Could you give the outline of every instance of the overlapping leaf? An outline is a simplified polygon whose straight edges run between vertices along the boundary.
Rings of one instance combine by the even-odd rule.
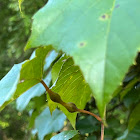
[[[35,128],[36,128],[38,132],[39,140],[43,140],[44,136],[53,132],[56,132],[62,129],[64,124],[64,122],[66,118],[66,117],[63,113],[56,109],[52,114],[51,116],[49,109],[50,108],[47,108],[36,118],[35,123]]]
[[[137,52],[140,47],[140,16],[139,12],[140,6],[140,0],[122,0],[124,1],[116,0],[78,0],[59,0],[61,1],[54,0],[49,0],[46,6],[43,7],[38,13],[34,15],[33,20],[32,33],[27,45],[26,49],[43,45],[53,45],[54,48],[61,50],[65,52],[74,58],[75,63],[79,65],[83,73],[86,80],[89,84],[92,89],[95,98],[102,117],[104,116],[105,105],[109,102],[115,89],[119,86],[125,75],[129,67],[133,62]]]
[[[64,102],[72,102],[76,104],[78,108],[83,109],[90,98],[91,91],[87,83],[85,83],[85,81],[81,72],[80,71],[78,66],[74,66],[74,62],[73,62],[72,58],[68,58],[67,60],[64,56],[64,58],[62,58],[58,61],[62,61],[55,64],[57,65],[59,64],[61,65],[59,74],[57,79],[52,88],[52,92],[53,91],[59,94]],[[75,124],[77,113],[70,113],[62,106],[58,104],[53,102],[50,100],[48,100],[49,104],[49,109],[50,107],[51,112],[58,106],[59,106],[61,110],[62,110],[70,121],[74,128],[75,126]],[[57,72],[58,72],[58,70],[56,66],[54,65],[53,69],[53,73],[55,73],[55,67]]]
[[[1,109],[7,104],[11,101],[15,99],[25,92],[26,91],[38,83],[39,83],[43,76],[43,71],[44,61],[47,54],[52,48],[50,47],[42,47],[36,50],[36,56],[34,59],[30,60],[27,61],[22,64],[23,63],[14,66],[11,70],[0,82],[0,90],[1,88],[0,97],[0,103]]]

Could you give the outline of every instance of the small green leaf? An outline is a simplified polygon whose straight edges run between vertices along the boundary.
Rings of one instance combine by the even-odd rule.
[[[130,115],[129,120],[128,127],[131,131],[140,120],[140,103],[135,106],[137,107],[135,107]]]
[[[78,108],[83,109],[85,109],[84,108],[86,104],[89,100],[90,99],[91,91],[88,85],[85,81],[81,72],[78,66],[74,66],[74,63],[72,59],[70,58],[66,59],[65,60],[65,61],[62,60],[64,59],[60,59],[61,62],[59,62],[55,65],[61,64],[60,65],[62,64],[61,68],[60,66],[60,71],[57,79],[52,88],[52,92],[53,91],[59,94],[64,102],[69,103],[67,102],[71,102],[75,103]],[[62,105],[55,103],[48,98],[48,102],[51,112],[58,106],[59,106],[61,110],[62,110],[70,121],[73,127],[75,128],[75,124],[77,113],[71,113],[66,110]],[[54,66],[53,73],[51,74],[55,73],[54,70],[55,72],[55,68],[59,68]],[[58,71],[58,69],[56,69],[57,73]],[[64,63],[60,63],[63,61]]]
[[[32,33],[30,38],[26,46],[26,49],[40,46],[49,45],[51,44],[55,49],[64,51],[69,55],[73,57],[75,64],[79,65],[86,80],[90,86],[92,90],[98,106],[100,113],[101,117],[104,117],[105,108],[107,103],[111,100],[113,93],[121,83],[123,79],[129,68],[133,63],[137,53],[140,48],[140,16],[139,12],[140,6],[140,0],[129,0],[125,1],[115,0],[68,0],[59,0],[61,1],[53,0],[49,0],[47,4],[34,15],[33,20]]]
[[[78,134],[78,131],[74,130],[70,130],[72,131],[64,131],[52,137],[50,140],[69,140],[74,137],[74,136]]]
[[[37,129],[38,133],[39,140],[44,140],[42,139],[46,136],[44,135],[47,135],[53,132],[56,132],[62,129],[64,125],[64,120],[65,122],[66,117],[63,113],[56,109],[52,114],[52,117],[51,115],[48,107],[36,118],[35,123],[35,128]]]
[[[29,102],[32,98],[37,96],[41,96],[45,91],[44,86],[43,88],[42,83],[41,85],[40,83],[36,85],[24,93],[18,98],[16,104],[17,102],[17,108],[19,111],[23,111],[26,107]],[[44,67],[44,71],[45,71],[49,68],[51,64],[56,58],[58,54],[53,50],[54,51],[51,51],[49,55],[46,57]],[[46,76],[44,80],[47,85],[49,86],[51,81],[51,73],[49,72],[47,76]],[[30,58],[31,59],[35,58],[35,52],[33,52]]]
[[[39,83],[43,76],[43,73],[44,61],[48,52],[53,48],[49,47],[41,47],[36,50],[36,57],[31,60],[28,60],[23,63],[19,64],[14,66],[11,70],[0,82],[0,87],[1,91],[0,94],[0,103],[1,109],[2,109],[9,103],[17,98],[22,94],[32,87],[38,83]]]

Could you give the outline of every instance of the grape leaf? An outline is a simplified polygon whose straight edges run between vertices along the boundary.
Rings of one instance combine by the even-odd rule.
[[[41,47],[36,50],[36,57],[31,60],[28,60],[23,63],[16,65],[14,65],[14,66],[11,70],[0,82],[0,90],[1,88],[0,97],[0,109],[2,109],[9,103],[20,96],[22,94],[32,87],[38,83],[39,83],[43,76],[43,73],[44,61],[48,52],[53,48],[49,47]]]
[[[63,113],[56,109],[52,114],[52,117],[51,115],[48,107],[36,118],[35,123],[35,128],[36,128],[38,132],[39,140],[43,140],[44,136],[53,132],[56,132],[62,129],[64,124],[64,122],[66,118],[66,117]]]
[[[87,83],[85,83],[85,81],[81,72],[80,71],[78,66],[74,66],[74,62],[73,62],[72,58],[67,58],[64,63],[62,63],[58,62],[56,65],[59,63],[60,65],[62,64],[58,77],[52,88],[52,92],[53,91],[59,94],[64,102],[71,102],[75,103],[78,108],[83,109],[90,98],[91,92],[91,91]],[[66,110],[63,106],[52,101],[48,98],[48,102],[51,113],[58,105],[60,108],[65,114],[70,121],[73,127],[75,128],[75,124],[77,113],[71,113]],[[55,64],[53,68],[54,70],[52,71],[55,71]],[[63,61],[63,59],[58,60],[61,61]],[[58,71],[57,68],[56,70]]]
[[[52,137],[50,140],[69,140],[74,137],[74,136],[78,134],[78,131],[74,130],[70,130],[72,131],[64,131]]]
[[[135,56],[140,48],[140,16],[139,12],[140,6],[140,0],[129,0],[125,1],[115,0],[87,0],[67,0],[69,1],[63,0],[58,1],[56,0],[49,0],[49,2],[33,16],[32,34],[27,44],[25,49],[36,47],[43,45],[51,45],[58,50],[61,50],[65,52],[69,55],[73,57],[75,64],[79,65],[82,71],[86,81],[88,82],[92,90],[98,106],[100,114],[103,118],[106,105],[111,99],[114,91],[119,86],[123,79],[129,67],[134,61]]]

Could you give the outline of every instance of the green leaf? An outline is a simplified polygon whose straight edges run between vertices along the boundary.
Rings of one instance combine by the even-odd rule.
[[[88,135],[87,140],[97,140],[96,136],[89,136]]]
[[[63,113],[56,109],[52,114],[52,117],[51,115],[48,107],[36,118],[35,123],[35,128],[37,129],[38,133],[39,140],[43,140],[44,137],[46,137],[44,136],[53,132],[56,132],[62,129],[64,124],[64,122],[66,118],[66,117]]]
[[[11,99],[16,90],[18,82],[19,82],[20,72],[22,64],[21,62],[20,64],[18,64],[14,65],[10,71],[8,73],[0,82],[0,105],[1,107],[4,103],[5,102]]]
[[[37,96],[41,96],[45,91],[45,89],[42,85],[42,83],[41,85],[40,83],[36,85],[24,93],[18,98],[16,104],[17,102],[17,108],[19,111],[23,111],[26,107],[31,99]],[[48,58],[47,56],[45,60],[44,71],[45,71],[49,68],[51,64],[56,58],[58,54],[54,51],[51,51],[49,55],[48,54]],[[49,72],[47,76],[46,76],[44,80],[47,85],[49,86],[51,81],[51,73]],[[32,54],[30,59],[33,59],[35,57],[35,53],[33,51],[33,54]]]
[[[79,130],[80,134],[85,135],[85,133],[91,133],[95,131],[100,127],[98,125],[100,124],[97,124],[97,120],[91,116],[87,116],[86,118],[78,120],[76,124],[76,129]]]
[[[103,1],[95,0],[67,0],[69,1],[63,0],[58,1],[56,0],[50,0],[46,5],[34,15],[33,19],[32,32],[31,36],[27,44],[25,49],[36,47],[43,45],[51,45],[58,50],[61,50],[65,52],[69,55],[73,57],[75,64],[79,65],[87,82],[88,82],[92,90],[98,106],[101,116],[103,118],[106,105],[111,99],[114,91],[119,86],[123,79],[129,67],[134,61],[135,56],[140,48],[140,16],[139,12],[140,6],[140,0],[129,0],[125,1],[115,0],[101,0]]]
[[[0,90],[1,88],[0,97],[1,98],[0,103],[1,109],[2,109],[9,103],[20,96],[22,94],[32,87],[38,83],[39,83],[43,76],[43,73],[44,61],[48,52],[53,48],[49,47],[41,47],[36,50],[36,57],[31,60],[28,60],[25,62],[14,66],[11,70],[0,82]],[[22,69],[21,67],[22,65]]]
[[[50,140],[69,140],[74,137],[74,136],[78,134],[78,131],[74,130],[70,130],[72,131],[64,131],[52,137]]]
[[[34,86],[28,90],[19,97],[16,102],[17,106],[17,108],[19,111],[23,111],[25,109],[29,102],[32,98],[40,96],[44,93],[45,93],[46,90],[45,89],[42,85],[43,84],[39,83],[38,84]],[[51,79],[51,73],[49,73],[44,80],[47,85],[49,86]]]
[[[51,71],[52,75],[52,82],[54,83],[57,79],[59,75],[60,70],[65,61],[68,57],[63,54],[59,60],[59,61],[56,62],[52,69],[52,73]]]
[[[18,0],[20,11],[21,13],[21,5],[24,0]]]
[[[140,138],[140,123],[138,123],[133,130],[129,132],[125,140],[139,140]]]
[[[128,127],[131,131],[140,120],[140,103],[135,106],[137,107],[135,107],[130,115],[129,120]]]
[[[87,83],[85,83],[85,81],[81,72],[80,71],[78,66],[74,66],[74,63],[72,59],[70,58],[66,59],[65,58],[65,62],[61,59],[58,61],[63,61],[64,63],[62,63],[58,62],[56,65],[59,63],[60,65],[62,64],[59,74],[59,75],[57,79],[52,88],[52,92],[53,91],[59,94],[64,102],[68,103],[69,102],[75,103],[78,108],[83,109],[85,109],[84,108],[86,104],[89,100],[90,99],[91,91]],[[75,128],[75,124],[77,113],[71,113],[66,110],[62,105],[55,103],[48,98],[48,102],[51,113],[58,105],[60,108],[65,114],[70,121],[73,127]],[[55,71],[55,65],[54,64],[53,71]],[[57,72],[59,70],[57,69],[56,69]]]

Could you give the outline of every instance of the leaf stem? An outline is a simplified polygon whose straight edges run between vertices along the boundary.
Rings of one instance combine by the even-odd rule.
[[[104,125],[105,124],[101,123],[101,140],[104,140]]]
[[[45,88],[49,95],[50,97],[52,93],[53,95],[54,93],[54,91],[53,93],[45,83],[43,80],[40,81],[41,83]]]
[[[79,109],[77,109],[77,111],[83,113],[88,114],[96,118],[96,119],[102,123],[102,119],[98,116],[95,114],[85,110]]]

